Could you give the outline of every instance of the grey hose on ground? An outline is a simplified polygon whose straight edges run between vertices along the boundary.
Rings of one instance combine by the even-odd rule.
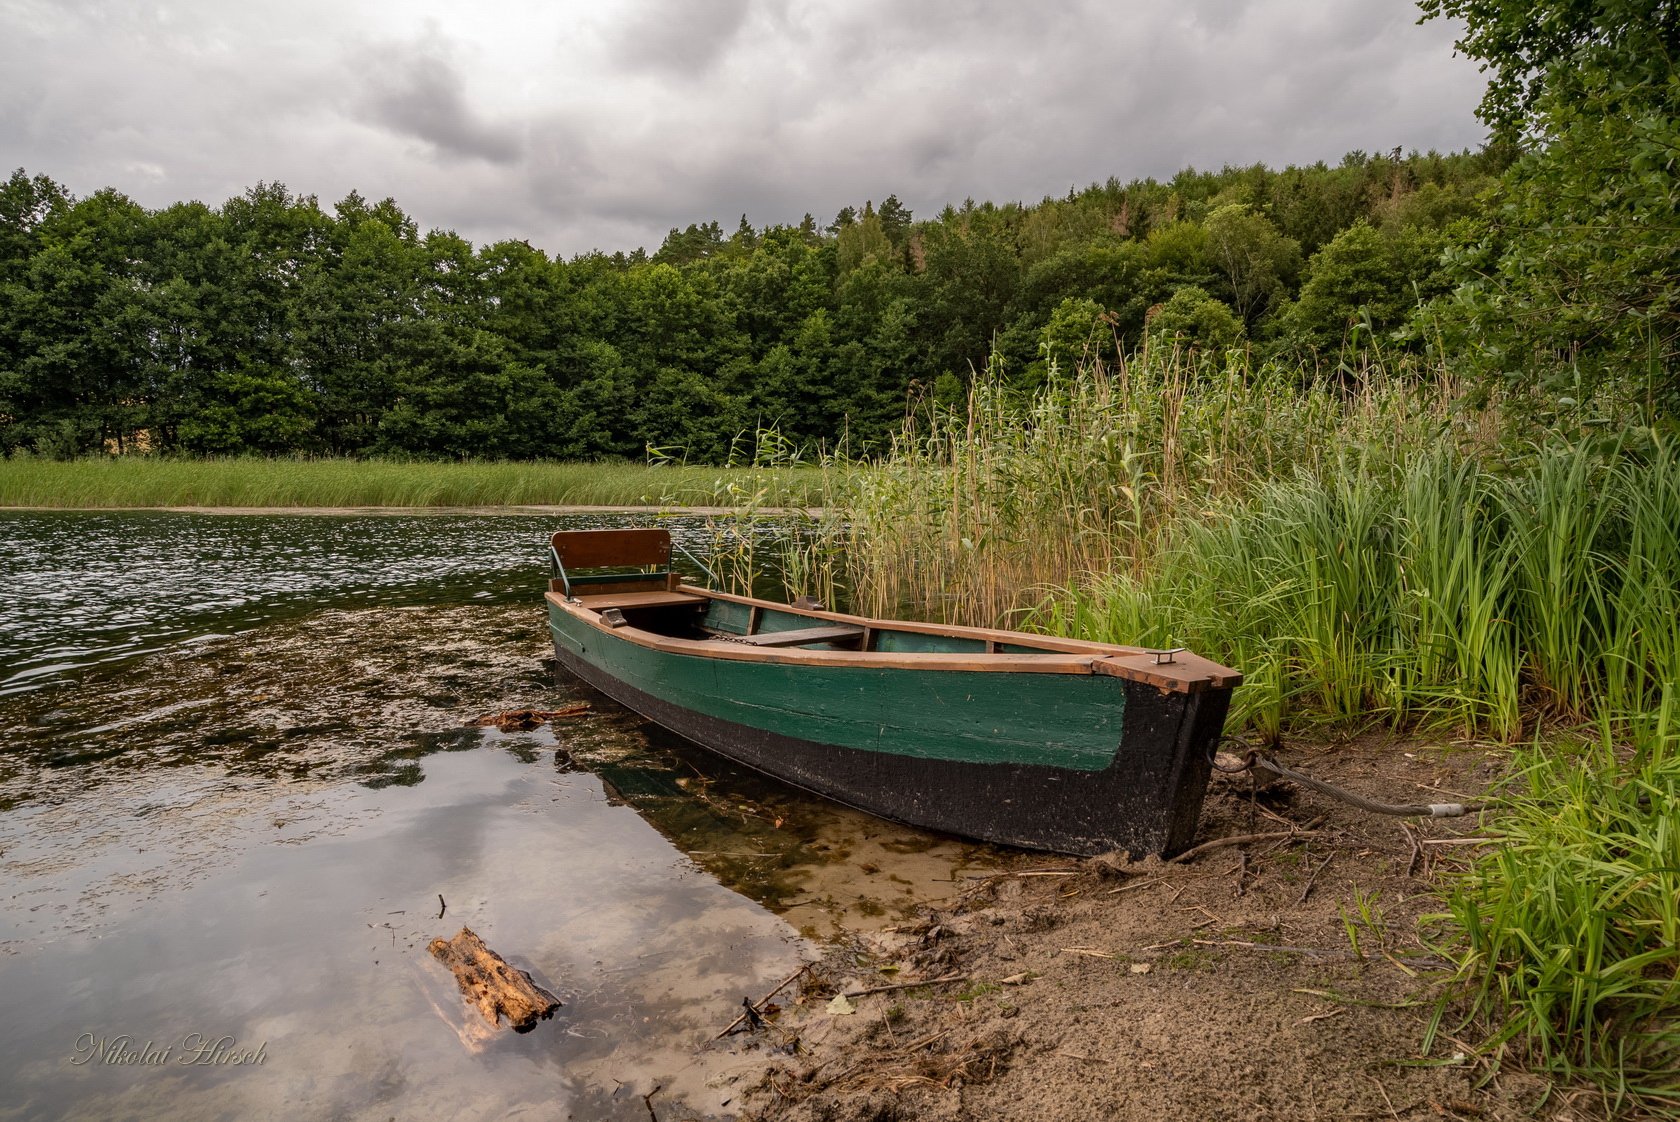
[[[1485,808],[1480,804],[1448,803],[1420,804],[1389,804],[1366,798],[1294,770],[1255,750],[1239,737],[1227,736],[1220,743],[1234,743],[1243,749],[1240,766],[1223,765],[1215,761],[1216,770],[1229,773],[1257,768],[1314,790],[1352,806],[1373,813],[1401,817],[1455,818],[1479,812]]]

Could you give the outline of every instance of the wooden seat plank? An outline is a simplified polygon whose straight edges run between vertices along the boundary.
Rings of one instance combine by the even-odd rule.
[[[762,647],[800,646],[811,643],[840,641],[860,639],[864,633],[864,628],[846,624],[831,624],[822,626],[782,631],[766,632],[730,637],[732,641]]]
[[[612,608],[629,609],[700,604],[706,602],[706,597],[686,592],[661,590],[645,592],[623,592],[581,596],[577,599],[581,606],[589,610],[599,612]]]

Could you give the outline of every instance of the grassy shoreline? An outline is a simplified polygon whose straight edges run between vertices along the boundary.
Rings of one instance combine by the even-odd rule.
[[[98,506],[0,505],[0,514],[57,513],[149,514],[200,514],[226,516],[439,516],[494,516],[604,514],[644,514],[654,517],[677,515],[719,518],[736,514],[738,508],[670,502],[655,504],[610,503],[590,504],[514,504],[407,506],[248,506],[196,505]],[[763,506],[755,513],[769,517],[822,516],[825,512],[821,506]]]
[[[647,508],[740,506],[742,493],[754,495],[760,507],[807,506],[821,499],[825,482],[822,470],[800,466],[723,468],[677,465],[493,462],[445,463],[336,459],[184,459],[141,457],[109,457],[84,460],[0,459],[0,508],[45,510],[174,508],[237,511],[325,509]]]
[[[1521,766],[1495,790],[1488,849],[1450,860],[1435,885],[1443,907],[1414,936],[1455,968],[1418,991],[1454,1014],[1446,1029],[1479,1037],[1482,1055],[1599,1084],[1611,1113],[1680,1109],[1680,930],[1672,905],[1680,886],[1680,566],[1680,448],[1655,438],[1637,447],[1541,429],[1471,400],[1446,370],[1362,370],[1356,380],[1326,381],[1235,353],[1222,359],[1146,353],[1116,365],[1060,375],[1030,399],[982,377],[962,412],[918,416],[879,466],[799,465],[773,440],[755,467],[258,460],[0,461],[0,506],[434,509],[582,505],[719,508],[717,571],[751,576],[765,555],[754,519],[779,507],[824,507],[781,561],[790,579],[842,588],[863,614],[1028,626],[1089,638],[1193,647],[1248,674],[1230,723],[1268,738],[1313,728],[1436,730],[1516,756]]]
[[[1228,727],[1270,740],[1315,729],[1446,732],[1516,767],[1490,795],[1487,849],[1446,859],[1434,885],[1443,906],[1415,935],[1455,969],[1421,986],[1417,1000],[1440,1004],[1435,1030],[1479,1038],[1481,1055],[1598,1084],[1609,1115],[1680,1111],[1680,817],[1680,449],[1662,439],[1607,440],[1543,428],[1472,399],[1445,370],[1366,370],[1344,383],[1234,353],[1223,358],[1141,353],[1109,368],[1078,369],[1028,400],[981,379],[963,412],[920,418],[881,465],[850,488],[844,576],[864,614],[910,614],[957,623],[1014,624],[1082,638],[1190,648],[1245,672]]]

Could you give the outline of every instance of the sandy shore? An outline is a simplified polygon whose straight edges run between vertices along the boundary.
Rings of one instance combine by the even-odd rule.
[[[1464,842],[1484,828],[1474,818],[1415,823],[1365,814],[1283,783],[1252,793],[1247,778],[1218,778],[1204,811],[1203,838],[1260,833],[1261,840],[1209,850],[1185,863],[1016,856],[1004,873],[979,879],[958,899],[890,932],[837,948],[776,999],[781,1009],[766,1029],[717,1044],[764,1057],[770,1066],[741,1102],[746,1119],[877,1122],[894,1119],[991,1120],[1427,1119],[1605,1118],[1595,1093],[1565,1088],[1478,1055],[1450,1009],[1431,1045],[1424,1045],[1447,965],[1430,945],[1428,913],[1443,910],[1435,888],[1478,847]],[[1493,779],[1499,760],[1480,746],[1467,749],[1369,738],[1350,745],[1295,747],[1286,756],[1309,771],[1373,798],[1406,801],[1474,796]]]

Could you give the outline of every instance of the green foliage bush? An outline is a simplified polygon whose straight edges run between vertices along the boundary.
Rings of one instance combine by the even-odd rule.
[[[1680,854],[1680,730],[1674,725],[1676,696],[1672,682],[1655,719],[1638,728],[1636,756],[1628,762],[1609,733],[1577,750],[1536,745],[1525,752],[1498,819],[1501,842],[1447,884],[1447,951],[1459,961],[1458,988],[1468,996],[1470,1008],[1496,1027],[1489,1049],[1513,1048],[1528,1064],[1598,1081],[1617,1110],[1669,1114],[1680,1108]]]
[[[1480,112],[1500,140],[1525,147],[1449,262],[1456,289],[1437,306],[1434,324],[1445,344],[1492,383],[1531,392],[1539,408],[1575,407],[1594,389],[1608,385],[1668,426],[1680,415],[1680,258],[1672,251],[1680,214],[1680,23],[1670,0],[1542,0],[1421,0],[1424,14],[1464,20],[1463,51],[1484,62],[1492,77]]]
[[[1192,352],[1220,353],[1237,345],[1243,340],[1245,333],[1242,322],[1230,307],[1201,288],[1193,285],[1180,287],[1148,320],[1148,335],[1153,346],[1169,348],[1180,347]]]
[[[1419,304],[1441,292],[1439,259],[1443,248],[1439,236],[1408,226],[1377,228],[1362,221],[1339,233],[1310,259],[1298,297],[1281,312],[1275,325],[1284,344],[1309,356],[1338,356],[1372,350],[1380,352],[1396,346],[1395,333],[1404,327]]]

